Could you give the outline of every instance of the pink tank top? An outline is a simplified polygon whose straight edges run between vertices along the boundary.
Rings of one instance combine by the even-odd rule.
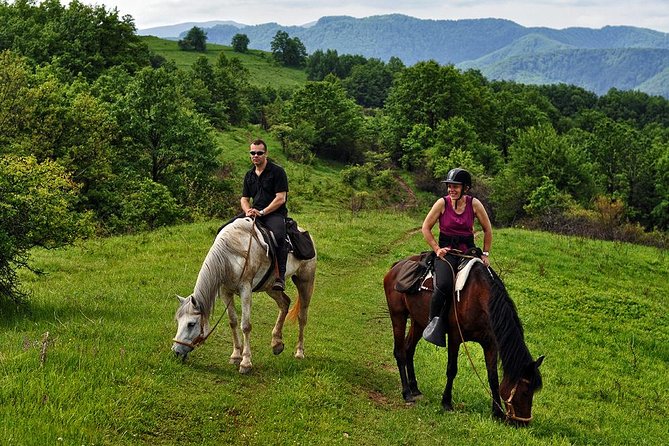
[[[445,204],[445,210],[441,215],[439,219],[439,227],[440,233],[446,236],[458,236],[460,237],[473,236],[474,214],[472,203],[472,197],[466,194],[463,198],[466,204],[463,214],[456,213],[452,206],[450,196],[444,196]],[[462,250],[462,246],[458,248]]]

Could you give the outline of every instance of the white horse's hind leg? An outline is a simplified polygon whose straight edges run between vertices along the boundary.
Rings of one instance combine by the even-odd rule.
[[[299,359],[304,359],[304,332],[307,322],[308,309],[313,291],[314,287],[315,271],[311,271],[306,278],[302,277],[302,278],[297,277],[293,280],[298,289],[300,304],[300,310],[298,316],[299,327],[298,342],[296,348],[295,357]]]
[[[250,289],[242,289],[240,292],[242,307],[242,322],[241,326],[244,340],[242,355],[242,360],[239,367],[239,372],[243,374],[250,373],[252,369],[250,339],[251,328],[251,315],[252,293]]]
[[[240,365],[242,358],[242,345],[240,339],[238,328],[238,316],[233,302],[234,298],[233,294],[226,293],[222,295],[223,302],[227,309],[232,336],[233,344],[233,350],[229,360],[230,364]]]
[[[281,353],[284,349],[284,344],[282,334],[284,324],[288,311],[290,303],[290,298],[285,293],[278,291],[269,291],[268,293],[276,302],[280,310],[274,327],[272,333],[272,337],[271,346],[274,354],[277,355]]]

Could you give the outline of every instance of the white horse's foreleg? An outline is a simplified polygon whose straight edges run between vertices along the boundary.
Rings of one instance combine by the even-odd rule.
[[[284,292],[274,291],[267,292],[276,302],[279,308],[279,312],[272,334],[271,346],[274,354],[277,355],[281,353],[284,349],[283,335],[282,334],[285,321],[290,304],[290,299]]]
[[[230,364],[240,365],[242,358],[242,345],[240,339],[238,327],[238,316],[234,304],[234,296],[230,293],[226,293],[221,295],[227,310],[229,319],[229,324],[232,332],[233,350],[229,360]]]
[[[250,340],[251,330],[251,317],[252,293],[250,289],[244,289],[240,292],[242,307],[242,322],[241,326],[244,340],[242,355],[242,360],[240,364],[239,371],[240,373],[245,374],[250,373],[252,369]]]

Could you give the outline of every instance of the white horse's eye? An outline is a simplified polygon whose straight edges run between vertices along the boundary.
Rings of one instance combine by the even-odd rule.
[[[191,329],[195,326],[195,322],[191,322],[187,324],[187,326],[190,330]]]

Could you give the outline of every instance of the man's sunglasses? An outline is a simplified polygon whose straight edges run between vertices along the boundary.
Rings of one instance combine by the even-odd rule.
[[[265,152],[263,151],[251,151],[248,153],[252,156],[261,156],[265,154]]]

